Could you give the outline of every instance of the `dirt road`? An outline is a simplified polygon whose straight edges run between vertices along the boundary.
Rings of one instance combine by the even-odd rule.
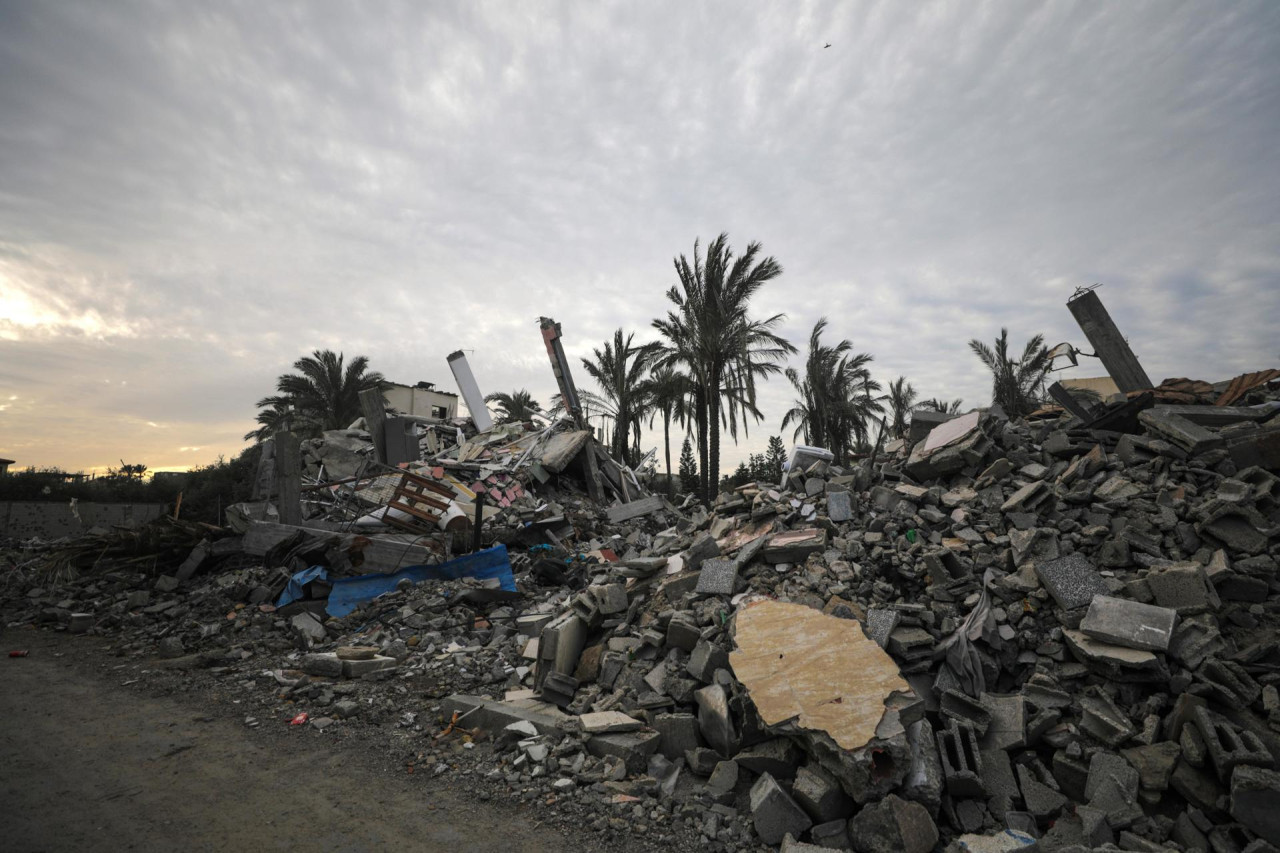
[[[299,738],[282,743],[226,718],[203,714],[196,697],[156,699],[120,687],[107,658],[85,660],[83,653],[94,641],[33,631],[7,632],[2,649],[29,648],[29,658],[0,660],[0,848],[9,851],[222,851],[226,850],[353,851],[380,850],[500,851],[504,853],[585,850],[594,846],[542,827],[504,804],[473,802],[449,791],[447,783],[408,779],[379,769],[365,755]]]

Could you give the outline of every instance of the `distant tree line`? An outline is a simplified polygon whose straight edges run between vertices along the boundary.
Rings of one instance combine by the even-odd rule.
[[[579,389],[585,415],[619,461],[636,466],[642,457],[642,428],[661,422],[666,482],[672,485],[671,427],[685,433],[677,463],[680,489],[709,503],[718,487],[780,476],[782,438],[771,437],[769,451],[745,459],[729,477],[720,479],[721,439],[726,434],[735,444],[763,419],[758,404],[759,383],[781,373],[797,395],[779,425],[793,441],[828,448],[841,465],[870,452],[878,442],[906,436],[914,410],[958,414],[963,400],[923,399],[904,375],[884,384],[872,377],[873,354],[856,351],[849,338],[830,342],[827,317],[820,318],[811,330],[803,363],[783,369],[783,361],[798,350],[779,333],[786,315],[755,316],[750,307],[763,288],[783,275],[781,265],[754,241],[737,256],[723,233],[703,247],[695,240],[691,257],[675,256],[676,283],[665,292],[670,310],[650,323],[659,339],[637,343],[635,332],[619,328],[581,364],[599,390]],[[319,349],[294,363],[294,373],[279,376],[276,395],[259,400],[258,428],[245,437],[259,441],[286,427],[305,437],[348,425],[360,417],[359,392],[385,382],[362,355],[345,362],[342,354]],[[1042,335],[1033,335],[1016,357],[1010,347],[1007,328],[990,345],[974,338],[968,346],[992,375],[992,401],[1014,417],[1026,415],[1047,402],[1046,385],[1052,361]],[[525,422],[540,413],[554,419],[564,408],[556,396],[547,410],[524,388],[487,395],[500,422]]]

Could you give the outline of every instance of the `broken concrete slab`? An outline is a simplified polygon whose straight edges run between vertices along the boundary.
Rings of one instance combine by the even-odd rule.
[[[666,505],[666,498],[661,495],[653,495],[630,502],[608,508],[607,513],[610,522],[616,524],[644,516],[664,509]]]
[[[823,551],[827,545],[827,532],[822,528],[805,528],[804,529],[785,531],[772,535],[764,546],[763,551],[764,559],[770,563],[802,563],[811,554]]]
[[[1177,610],[1104,595],[1097,595],[1091,602],[1087,614],[1080,624],[1080,630],[1089,636],[1107,643],[1152,651],[1167,651],[1178,617]]]
[[[1035,565],[1034,570],[1041,583],[1065,611],[1089,605],[1095,596],[1108,594],[1110,589],[1091,561],[1081,553],[1077,552],[1064,557]]]
[[[712,558],[702,563],[694,593],[701,595],[732,595],[736,590],[738,583],[738,565],[735,560],[726,558]]]
[[[735,675],[744,684],[765,723],[771,726],[793,723],[800,728],[825,731],[843,749],[856,750],[870,743],[885,713],[885,703],[896,693],[914,695],[891,658],[875,642],[866,637],[857,621],[836,618],[800,605],[761,600],[737,613],[735,637],[739,648],[728,656]]]

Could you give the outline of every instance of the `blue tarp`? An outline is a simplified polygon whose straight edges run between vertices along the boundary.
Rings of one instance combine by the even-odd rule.
[[[505,544],[440,564],[411,566],[393,574],[372,574],[334,580],[326,609],[328,614],[335,617],[345,616],[361,604],[393,590],[401,580],[408,579],[415,583],[430,580],[449,580],[467,577],[482,579],[498,579],[503,590],[517,592]]]
[[[327,580],[327,569],[322,566],[316,566],[296,572],[290,579],[276,603],[276,607],[282,607],[294,601],[302,598],[304,592],[303,587],[308,583],[316,579]]]

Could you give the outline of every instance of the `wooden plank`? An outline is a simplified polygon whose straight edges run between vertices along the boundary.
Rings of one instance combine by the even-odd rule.
[[[298,526],[302,523],[301,496],[300,443],[298,437],[291,432],[281,431],[275,435],[275,471],[277,502],[277,509],[281,524]]]
[[[367,429],[374,444],[376,461],[382,464],[386,464],[386,440],[385,436],[386,420],[385,402],[380,389],[374,388],[359,392],[359,398]]]

